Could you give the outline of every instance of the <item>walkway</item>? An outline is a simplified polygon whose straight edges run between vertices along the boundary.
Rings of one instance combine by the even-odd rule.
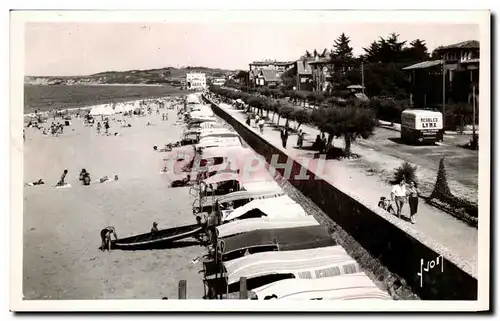
[[[408,224],[410,228],[416,230],[455,253],[465,264],[469,265],[473,275],[477,275],[478,235],[478,229],[468,225],[448,214],[420,200],[416,225],[405,221],[404,224]],[[377,176],[370,176],[362,170],[356,160],[327,160],[326,170],[322,177],[340,189],[357,196],[370,204],[377,204],[381,196],[388,196],[390,192],[390,186]],[[281,145],[280,132],[267,124],[263,136],[266,140],[282,150],[299,162],[304,163],[300,159],[313,158],[314,151],[295,149],[296,135],[290,135],[286,150]],[[235,109],[231,106],[226,104],[221,104],[220,107],[244,124],[246,118],[243,111]],[[305,146],[309,146],[319,131],[311,126],[301,125],[302,130],[306,133]],[[409,209],[406,204],[402,215],[409,215]],[[251,127],[255,132],[259,132],[257,128]]]

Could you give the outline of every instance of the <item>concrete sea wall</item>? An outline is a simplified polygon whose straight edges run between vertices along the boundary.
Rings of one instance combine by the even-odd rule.
[[[353,195],[350,195],[323,179],[293,160],[292,173],[289,180],[294,187],[320,207],[328,216],[348,233],[364,248],[392,272],[405,279],[412,288],[422,299],[431,300],[477,300],[477,279],[468,272],[467,266],[446,249],[402,224],[394,217],[378,207],[364,204]],[[214,113],[230,124],[255,151],[265,157],[266,161],[270,163],[273,155],[279,155],[279,163],[286,164],[290,156],[264,139],[245,124],[236,119],[215,104],[211,102]],[[310,180],[294,179],[299,173],[309,175]],[[283,175],[283,169],[276,170]]]

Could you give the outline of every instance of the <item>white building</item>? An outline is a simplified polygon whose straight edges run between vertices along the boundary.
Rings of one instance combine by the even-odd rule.
[[[187,89],[194,90],[202,90],[206,88],[206,75],[203,73],[187,73],[186,75],[186,79]]]
[[[212,84],[216,86],[223,86],[225,84],[226,80],[225,78],[215,78],[212,80]]]

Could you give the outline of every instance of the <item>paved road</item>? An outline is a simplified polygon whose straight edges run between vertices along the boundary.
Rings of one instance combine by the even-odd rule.
[[[442,144],[430,146],[414,146],[408,145],[400,141],[400,133],[396,131],[383,128],[376,128],[375,133],[370,139],[357,141],[357,146],[368,148],[384,154],[403,159],[418,166],[434,171],[437,171],[439,160],[444,157],[448,178],[458,181],[466,187],[477,192],[478,186],[478,152],[460,147],[458,145],[467,143],[469,139],[469,135],[446,135]]]
[[[468,266],[468,270],[476,276],[477,266],[478,240],[478,229],[470,226],[448,214],[420,200],[417,222],[414,225],[406,221],[402,221],[402,224],[424,235],[431,242],[439,244],[450,250],[459,261]],[[369,176],[359,168],[356,161],[346,161],[328,160],[323,177],[334,185],[351,194],[363,200],[368,204],[377,204],[380,196],[388,196],[390,187],[377,176]],[[295,149],[296,136],[292,135],[289,139],[288,145],[286,149],[281,148],[280,132],[266,125],[263,136],[265,139],[298,160],[312,157],[312,151]],[[244,123],[245,117],[242,112],[222,103],[222,108]],[[309,139],[315,139],[318,129],[303,125],[302,127]],[[408,208],[404,207],[403,215],[408,215]],[[380,155],[376,150],[372,153]],[[334,142],[338,147],[340,142]],[[304,145],[310,144],[309,140]],[[252,129],[257,132],[257,128]],[[281,121],[281,125],[285,124]]]

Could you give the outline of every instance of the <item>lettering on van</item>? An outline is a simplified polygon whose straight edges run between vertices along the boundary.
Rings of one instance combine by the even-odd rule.
[[[437,128],[438,122],[438,118],[422,118],[420,119],[422,127],[423,128]]]

